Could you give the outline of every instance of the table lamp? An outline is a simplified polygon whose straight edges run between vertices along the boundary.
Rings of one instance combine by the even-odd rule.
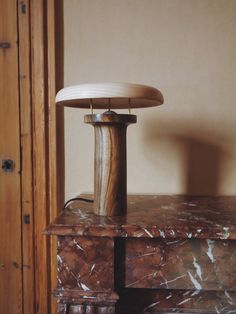
[[[128,125],[136,122],[136,115],[131,114],[131,109],[136,108],[142,108],[163,105],[163,97],[160,91],[155,88],[138,84],[122,83],[97,83],[95,84],[83,84],[67,87],[61,90],[57,93],[56,100],[57,105],[62,105],[68,107],[91,109],[91,114],[86,114],[84,118],[84,122],[94,126],[95,134],[94,178],[94,213],[103,216],[115,216],[127,214],[127,177],[126,154],[126,130]],[[130,114],[117,114],[114,109],[128,109]],[[93,113],[93,109],[106,109],[105,113],[99,114]]]

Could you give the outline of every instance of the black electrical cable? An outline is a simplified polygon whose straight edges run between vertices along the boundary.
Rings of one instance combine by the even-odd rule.
[[[79,201],[77,200],[86,202],[90,203],[93,203],[94,201],[93,199],[89,199],[80,197],[77,197],[69,199],[65,204],[64,203],[63,209],[66,209],[68,204],[73,201]]]

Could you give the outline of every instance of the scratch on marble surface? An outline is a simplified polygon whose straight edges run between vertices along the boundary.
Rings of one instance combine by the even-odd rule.
[[[227,239],[231,236],[230,235],[229,227],[223,227],[223,231],[218,233],[216,233],[220,238],[221,239]]]
[[[215,306],[216,313],[219,314],[220,314],[220,313],[217,306]]]
[[[181,305],[187,302],[193,300],[190,298],[188,298],[178,303],[177,305]]]
[[[230,295],[226,289],[224,292],[224,293],[227,298],[229,304],[233,305],[233,301]]]
[[[174,237],[176,235],[176,231],[172,229],[172,230],[169,231],[169,234]]]
[[[164,231],[160,229],[159,230],[160,236],[163,238],[167,237],[166,236]]]
[[[168,285],[168,284],[177,280],[181,278],[186,277],[186,274],[179,276],[173,279],[168,281],[166,280],[165,282],[161,283],[160,282],[160,286],[165,284]]]
[[[202,272],[201,267],[197,261],[194,255],[193,258],[193,264],[196,270],[196,272],[198,276],[200,279],[201,281],[202,279]]]
[[[136,231],[138,232],[134,232],[134,237],[142,237],[144,233],[144,231]]]
[[[224,233],[224,238],[226,239],[230,236],[229,227],[223,227]]]
[[[96,299],[96,296],[82,296],[83,299]]]
[[[190,233],[186,233],[186,234],[188,238],[192,238],[192,232]]]
[[[58,254],[57,253],[57,258],[58,262],[63,263],[62,257]]]
[[[194,291],[191,295],[192,296],[198,295],[200,292],[200,290],[198,290]]]
[[[185,296],[189,294],[190,294],[191,291],[187,291],[183,293],[183,296]]]
[[[81,286],[84,291],[89,291],[90,290],[85,284],[81,283],[80,284]]]
[[[84,250],[75,240],[74,238],[73,240],[74,245],[75,244],[78,249],[83,251]]]
[[[141,255],[136,257],[137,258],[144,257],[142,256],[156,255],[157,253],[157,251],[153,251],[155,252],[151,252],[142,254]]]
[[[170,299],[172,297],[172,293],[170,293],[166,298],[166,299]]]
[[[202,286],[201,285],[192,275],[190,271],[187,271],[188,275],[189,275],[190,279],[194,286],[196,290],[202,290]]]
[[[89,215],[81,210],[82,209],[76,208],[78,209],[72,209],[72,211],[76,214],[80,216],[80,219],[88,219],[89,217]]]
[[[159,301],[156,302],[151,304],[144,309],[144,311],[145,311],[155,306],[161,302]]]
[[[197,205],[191,202],[183,202],[182,204],[194,207],[194,206],[198,206]]]
[[[213,240],[208,239],[206,240],[208,247],[208,249],[206,253],[209,258],[210,259],[213,264],[216,260],[213,254],[214,245],[215,241]]]
[[[174,209],[170,206],[169,206],[164,205],[160,207],[163,209],[167,210],[171,210]]]
[[[143,228],[144,232],[149,235],[149,237],[153,238],[154,236],[145,228]]]
[[[170,245],[175,244],[180,242],[182,240],[177,239],[179,240],[169,241],[165,242],[166,245]]]
[[[92,273],[95,268],[96,264],[94,263],[91,268],[89,275],[91,276]]]
[[[146,278],[151,276],[154,277],[156,276],[157,272],[153,272],[151,273],[146,275],[142,277],[134,282],[129,283],[131,284],[126,285],[126,287],[129,287],[141,281]]]

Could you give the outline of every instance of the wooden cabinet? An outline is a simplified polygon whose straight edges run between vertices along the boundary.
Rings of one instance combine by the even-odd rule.
[[[17,313],[22,313],[23,296],[22,289],[22,265],[23,257],[22,253],[21,210],[21,171],[20,148],[20,125],[19,120],[20,114],[18,80],[18,49],[17,42],[18,38],[17,25],[17,6],[16,1],[0,1],[0,19],[1,23],[0,32],[0,126],[0,159],[1,164],[0,175],[0,240],[0,304],[1,312],[7,314]],[[11,295],[11,303],[7,296]]]
[[[60,64],[64,59],[56,60],[56,52],[61,54],[63,44],[60,40],[57,46],[57,34],[61,29],[62,1],[15,1],[0,1],[0,163],[1,167],[0,172],[0,312],[6,314],[31,314],[35,313],[48,314],[55,312],[55,304],[52,300],[50,290],[55,277],[55,261],[51,256],[51,252],[55,253],[55,243],[51,241],[42,234],[43,230],[56,215],[57,209],[57,188],[61,190],[60,196],[63,203],[63,178],[60,182],[62,186],[57,185],[56,170],[57,166],[56,133],[56,114],[58,118],[58,136],[62,138],[60,124],[63,119],[63,112],[56,112],[54,102],[56,89],[61,87],[61,69]],[[63,153],[60,157],[60,169],[63,174]],[[56,63],[59,69],[56,82]],[[63,150],[63,141],[58,149]]]

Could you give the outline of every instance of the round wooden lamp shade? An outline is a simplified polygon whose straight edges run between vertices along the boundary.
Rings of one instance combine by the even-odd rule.
[[[125,83],[98,83],[96,84],[83,84],[75,86],[67,87],[58,92],[56,99],[56,104],[70,107],[81,108],[104,109],[108,110],[101,114],[89,114],[85,115],[85,123],[92,124],[95,130],[94,185],[94,212],[99,215],[108,216],[124,215],[127,210],[127,180],[126,157],[126,134],[127,126],[132,123],[136,123],[136,115],[130,114],[117,114],[113,109],[121,109],[142,108],[162,105],[164,101],[162,94],[158,89],[144,85]]]
[[[94,83],[92,84],[82,84],[68,87],[64,88],[57,93],[56,98],[56,102],[63,105],[68,107],[85,108],[90,108],[92,103],[93,108],[102,109],[117,109],[140,108],[150,107],[162,105],[164,100],[163,96],[159,90],[155,88],[148,86],[138,84],[124,83]]]

